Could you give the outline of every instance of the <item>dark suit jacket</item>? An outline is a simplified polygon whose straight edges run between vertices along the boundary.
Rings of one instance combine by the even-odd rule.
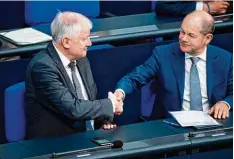
[[[167,2],[161,1],[157,1],[156,3],[155,12],[158,14],[156,15],[165,16],[183,16],[195,10],[196,8],[196,2],[192,1],[188,2],[190,1],[185,2],[183,1],[171,1]]]
[[[104,119],[111,121],[113,118],[113,108],[110,99],[95,100],[97,91],[95,83],[93,79],[88,59],[86,57],[76,62],[90,100],[78,100],[74,87],[53,45],[50,43],[45,50],[41,51],[36,57],[34,57],[28,66],[26,74],[25,108],[27,123],[27,138],[44,137],[53,136],[77,132],[85,131],[84,120],[93,119],[100,121]],[[78,125],[74,126],[75,121],[81,121]]]
[[[116,88],[120,88],[124,90],[126,94],[130,93],[141,88],[141,86],[146,85],[152,78],[156,78],[157,83],[156,90],[156,97],[154,107],[151,115],[151,119],[155,119],[162,118],[170,116],[169,115],[168,111],[178,111],[182,110],[183,98],[184,92],[185,70],[185,54],[180,50],[179,43],[172,43],[172,44],[161,46],[155,48],[151,57],[143,64],[137,67],[133,72],[128,74],[119,81]],[[206,66],[207,80],[207,89],[209,105],[212,106],[219,101],[226,101],[232,108],[233,102],[233,72],[232,54],[222,49],[218,48],[214,46],[208,45],[207,48],[207,62]]]
[[[193,11],[196,10],[196,2],[194,1],[158,1],[156,2],[155,11],[156,13],[161,16],[184,16]],[[233,11],[233,2],[229,2],[230,4],[229,8],[227,9],[227,13],[232,13]]]

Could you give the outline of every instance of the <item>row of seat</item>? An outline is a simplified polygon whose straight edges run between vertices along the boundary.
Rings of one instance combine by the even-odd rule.
[[[6,7],[5,10],[9,10],[11,9],[7,6],[11,5],[11,8],[13,8],[14,12],[9,13],[10,15],[14,14],[14,20],[9,17],[13,17],[8,15],[7,19],[3,19],[2,23],[4,24],[0,25],[0,31],[2,29],[1,26],[5,26],[5,21],[19,22],[20,20],[24,22],[27,26],[31,26],[35,28],[44,32],[43,30],[44,26],[48,26],[52,21],[56,14],[60,11],[69,11],[78,12],[85,15],[86,16],[92,20],[93,19],[101,17],[103,17],[99,15],[109,15],[107,16],[113,15],[113,14],[101,12],[100,5],[101,2],[99,0],[97,1],[34,1],[14,2],[10,1],[8,2],[4,2],[6,1],[0,2],[1,5]],[[98,49],[114,47],[110,44],[106,44],[104,45],[93,46],[89,48],[92,49]],[[50,34],[50,30],[46,30],[45,33]],[[7,30],[9,28],[15,27],[13,26],[7,26]],[[17,28],[21,28],[25,26],[18,26],[16,25]],[[156,1],[151,1],[154,3],[152,3],[154,6],[155,2]],[[2,18],[0,15],[0,22]],[[0,12],[5,12],[4,10]],[[24,13],[22,16],[22,12]]]
[[[0,22],[1,20],[0,30],[5,29],[22,28],[26,26],[33,26],[50,23],[58,11],[71,11],[78,12],[86,16],[91,19],[96,18],[100,18],[108,16],[114,16],[110,12],[114,11],[111,6],[110,6],[108,10],[108,5],[113,5],[115,9],[116,8],[115,4],[122,5],[125,3],[124,6],[133,5],[131,8],[133,8],[140,5],[142,9],[137,12],[142,13],[151,12],[151,1],[145,2],[144,1],[140,2],[118,2],[120,3],[114,2],[108,2],[102,1],[96,0],[98,1],[18,1],[1,1],[0,4],[1,6],[5,6],[0,10]],[[124,11],[122,6],[121,8],[121,12],[125,12]],[[126,10],[133,10],[126,7]],[[104,4],[102,8],[101,11],[101,4]],[[134,10],[132,14],[136,14]],[[139,3],[135,6],[134,3]],[[142,6],[145,7],[146,8],[142,8]],[[131,13],[126,13],[129,14]]]

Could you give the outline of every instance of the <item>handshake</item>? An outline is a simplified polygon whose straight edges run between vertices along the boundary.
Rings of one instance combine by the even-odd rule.
[[[111,101],[113,105],[113,110],[114,114],[118,115],[122,114],[123,110],[123,103],[124,95],[122,91],[118,90],[117,89],[114,93],[110,92],[108,92],[108,97]]]

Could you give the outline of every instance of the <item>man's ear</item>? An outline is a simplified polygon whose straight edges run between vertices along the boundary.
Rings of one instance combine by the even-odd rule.
[[[63,37],[61,40],[61,42],[63,46],[65,49],[69,49],[70,47],[71,42],[70,39],[66,38],[68,37]]]
[[[213,35],[212,34],[208,34],[206,35],[205,36],[205,42],[207,46],[211,41],[213,39]]]

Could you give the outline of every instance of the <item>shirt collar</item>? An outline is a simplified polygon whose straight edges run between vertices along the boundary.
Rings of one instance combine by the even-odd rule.
[[[195,57],[198,57],[204,61],[206,61],[207,49],[207,48],[206,46],[204,50],[200,55],[196,56]],[[185,59],[189,59],[190,58],[195,56],[190,55],[189,53],[185,53]]]
[[[54,43],[53,44],[53,45],[59,56],[63,64],[63,65],[65,68],[68,67],[68,66],[70,62],[70,60],[65,56],[64,55],[62,52],[57,49]],[[76,61],[75,60],[75,62],[76,62]]]

